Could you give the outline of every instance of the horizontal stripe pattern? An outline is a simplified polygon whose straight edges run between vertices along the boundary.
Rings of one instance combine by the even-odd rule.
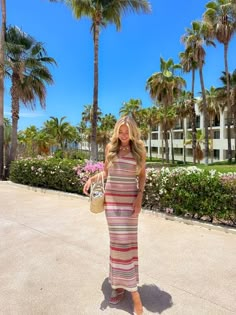
[[[138,217],[131,217],[133,210],[133,202],[137,195],[137,187],[136,162],[131,153],[130,153],[124,157],[116,159],[111,167],[110,166],[105,191],[105,211],[108,224],[110,240],[110,258],[109,281],[113,289],[119,288],[123,288],[128,291],[132,292],[137,290],[137,285],[139,280],[138,269],[138,250],[137,237]]]

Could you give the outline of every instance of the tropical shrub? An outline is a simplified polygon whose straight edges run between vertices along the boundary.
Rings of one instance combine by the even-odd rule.
[[[201,169],[193,166],[191,167],[179,167],[171,169],[166,167],[161,169],[151,168],[147,168],[147,174],[143,202],[144,208],[196,219],[201,219],[210,222],[219,222],[230,225],[236,225],[236,173],[231,173],[223,174],[211,169]],[[76,160],[50,158],[44,159],[23,159],[12,162],[10,172],[10,179],[14,182],[32,186],[40,187],[82,194],[83,186],[90,176],[103,170],[104,166],[103,162],[96,162]]]
[[[52,158],[43,159],[36,158],[34,159],[22,159],[11,162],[10,175],[10,180],[17,183],[33,186],[52,189],[63,191],[67,192],[78,193],[82,192],[82,187],[80,181],[73,168],[77,166],[81,161],[76,160],[72,160]]]
[[[53,189],[67,192],[76,193],[82,193],[83,186],[89,177],[98,171],[103,170],[103,163],[101,162],[93,163],[90,161],[73,160],[56,158],[38,158],[32,159],[22,159],[12,162],[10,172],[10,180],[14,182],[32,186]]]
[[[218,221],[228,223],[229,221],[234,224],[236,220],[236,173],[230,175],[218,173],[214,170],[203,170],[194,166],[185,168],[179,167],[171,170],[168,168],[163,168],[158,171],[154,169],[147,169],[147,179],[144,198],[144,207],[155,209],[178,215],[187,216],[192,218],[208,220],[209,222]]]

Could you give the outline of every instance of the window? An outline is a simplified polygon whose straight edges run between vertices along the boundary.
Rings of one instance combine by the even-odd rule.
[[[196,128],[200,128],[200,115],[197,115],[196,118]],[[190,119],[189,119],[187,123],[187,127],[188,129],[192,128],[192,123]]]
[[[220,158],[220,150],[213,150],[213,153],[214,159],[219,160]]]
[[[174,154],[179,155],[183,155],[183,148],[174,148]]]
[[[196,117],[196,128],[200,128],[200,117],[198,114]]]
[[[157,140],[158,138],[158,133],[152,133],[152,140]]]
[[[213,138],[216,139],[220,139],[220,130],[216,130],[215,132],[214,130],[214,134]]]
[[[158,155],[158,148],[157,147],[153,147],[151,148],[152,152],[153,153],[157,153]]]
[[[183,139],[183,132],[174,132],[174,137],[172,138],[177,139]]]
[[[152,131],[157,131],[158,129],[158,125],[152,127]]]
[[[183,129],[183,121],[181,120],[182,121],[178,121],[175,125],[174,129],[176,130],[177,129]]]
[[[192,149],[187,148],[189,149],[185,150],[187,151],[186,154],[188,157],[192,157],[193,153],[192,155]]]
[[[219,127],[220,125],[220,117],[219,117],[216,115],[212,121],[212,126],[215,127]]]

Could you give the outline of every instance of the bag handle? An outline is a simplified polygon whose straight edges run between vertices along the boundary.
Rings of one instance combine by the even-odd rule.
[[[101,180],[103,189],[104,191],[104,180],[103,171],[99,174],[101,174]]]
[[[100,175],[101,177],[102,188],[103,192],[105,191],[104,184],[104,180],[103,171],[100,173],[99,173],[96,181],[93,185],[92,183],[90,195],[91,196],[96,185],[100,180],[99,179]]]

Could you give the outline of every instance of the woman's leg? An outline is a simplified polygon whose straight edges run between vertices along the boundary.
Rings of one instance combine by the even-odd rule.
[[[137,315],[142,315],[143,313],[143,307],[141,299],[138,291],[134,291],[136,292],[131,292],[132,297],[134,305],[134,314]]]

